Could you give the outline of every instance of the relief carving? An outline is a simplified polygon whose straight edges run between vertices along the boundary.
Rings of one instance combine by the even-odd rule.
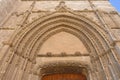
[[[71,9],[66,6],[64,1],[61,1],[57,7],[55,9],[56,11],[61,12],[65,12],[71,10]]]

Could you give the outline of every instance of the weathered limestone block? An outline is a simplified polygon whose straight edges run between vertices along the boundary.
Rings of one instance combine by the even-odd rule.
[[[111,13],[111,16],[113,20],[116,24],[117,28],[120,29],[120,17],[117,12],[113,13],[115,12]]]
[[[111,30],[116,39],[116,41],[119,41],[120,39],[120,29],[113,29]]]
[[[92,2],[94,5],[96,9],[101,10],[107,12],[116,11],[115,8],[112,7],[109,1],[92,1]]]
[[[10,38],[14,31],[15,30],[13,30],[9,28],[0,28],[0,48],[2,48],[3,44],[8,41],[9,41]]]
[[[0,15],[3,15],[1,16],[0,17],[0,28],[1,26],[4,22],[4,21],[12,11],[15,5],[14,4],[19,0],[1,0],[0,5]]]

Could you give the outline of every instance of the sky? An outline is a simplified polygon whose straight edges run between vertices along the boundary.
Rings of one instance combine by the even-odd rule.
[[[120,11],[120,0],[110,0],[110,3],[116,8],[119,13]]]

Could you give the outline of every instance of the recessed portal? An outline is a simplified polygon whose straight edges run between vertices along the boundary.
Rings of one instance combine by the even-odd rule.
[[[49,74],[51,75],[47,75],[42,78],[42,80],[87,80],[85,76],[86,75],[80,74]]]

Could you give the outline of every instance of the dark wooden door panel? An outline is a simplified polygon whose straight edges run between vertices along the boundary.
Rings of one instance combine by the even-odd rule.
[[[87,80],[85,76],[82,74],[50,74],[52,75],[47,75],[42,78],[42,80]]]

